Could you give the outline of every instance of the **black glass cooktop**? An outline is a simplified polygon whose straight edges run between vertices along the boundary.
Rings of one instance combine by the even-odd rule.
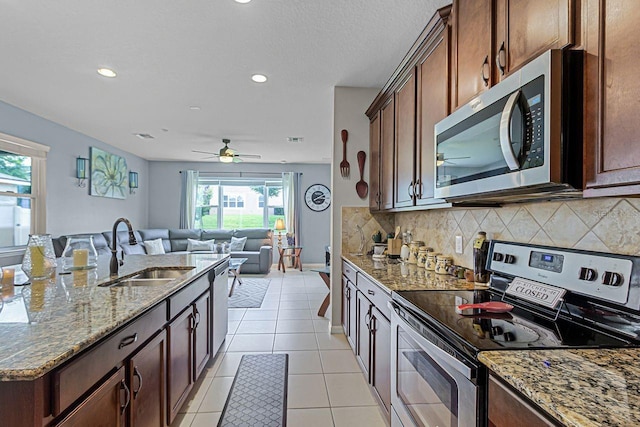
[[[430,328],[434,330],[444,339],[474,357],[480,351],[510,349],[591,348],[620,347],[633,345],[628,341],[602,332],[596,331],[566,319],[560,318],[554,321],[525,309],[516,307],[508,313],[492,313],[476,310],[468,310],[461,314],[455,311],[459,304],[500,300],[498,296],[488,291],[399,291],[392,294],[393,300],[410,311]]]

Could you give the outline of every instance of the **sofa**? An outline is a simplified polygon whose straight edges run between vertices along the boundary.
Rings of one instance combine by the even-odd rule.
[[[134,245],[129,245],[128,231],[120,231],[116,232],[116,246],[119,256],[122,251],[125,255],[136,254],[146,254],[145,248],[142,242],[150,240],[161,239],[165,253],[187,252],[188,239],[204,241],[214,239],[218,253],[221,249],[221,243],[230,242],[231,237],[242,238],[247,238],[243,251],[232,251],[230,254],[232,258],[248,258],[242,266],[242,273],[265,274],[269,272],[273,261],[273,249],[272,230],[263,228],[234,230],[169,229],[163,228],[156,229],[149,229],[135,230],[134,234],[138,243]],[[99,256],[111,254],[111,245],[112,233],[110,231],[99,233],[85,233],[81,235],[93,235],[94,245]],[[57,258],[62,256],[68,237],[74,235],[67,235],[52,239]]]

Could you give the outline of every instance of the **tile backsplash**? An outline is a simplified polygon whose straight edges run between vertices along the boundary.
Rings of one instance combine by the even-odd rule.
[[[626,198],[599,198],[584,200],[507,205],[499,208],[454,208],[425,211],[416,211],[391,214],[371,214],[367,208],[342,207],[342,253],[356,252],[360,244],[360,237],[356,224],[363,228],[366,243],[365,250],[370,250],[372,242],[371,236],[377,231],[392,232],[397,224],[404,230],[412,230],[414,240],[421,240],[439,252],[454,256],[454,264],[473,267],[472,242],[478,231],[486,231],[488,238],[545,245],[635,255],[640,254],[640,199]],[[454,254],[456,235],[463,236],[463,254]]]

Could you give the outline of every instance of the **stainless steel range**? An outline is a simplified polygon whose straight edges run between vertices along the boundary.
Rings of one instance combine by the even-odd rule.
[[[392,426],[485,426],[487,422],[487,369],[476,359],[479,351],[492,350],[570,348],[608,348],[640,345],[640,258],[636,257],[497,241],[492,241],[487,266],[492,273],[489,289],[472,291],[401,291],[392,293],[392,341],[394,348],[392,358]],[[476,309],[460,311],[457,306],[467,303],[479,303],[499,300],[513,306],[512,311],[499,313]]]

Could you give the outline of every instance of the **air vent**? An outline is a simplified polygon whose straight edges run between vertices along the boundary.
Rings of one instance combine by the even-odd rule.
[[[144,133],[135,133],[134,135],[139,138],[141,139],[148,140],[156,138],[150,134]]]
[[[292,143],[302,143],[304,139],[303,137],[287,137],[287,142]]]

